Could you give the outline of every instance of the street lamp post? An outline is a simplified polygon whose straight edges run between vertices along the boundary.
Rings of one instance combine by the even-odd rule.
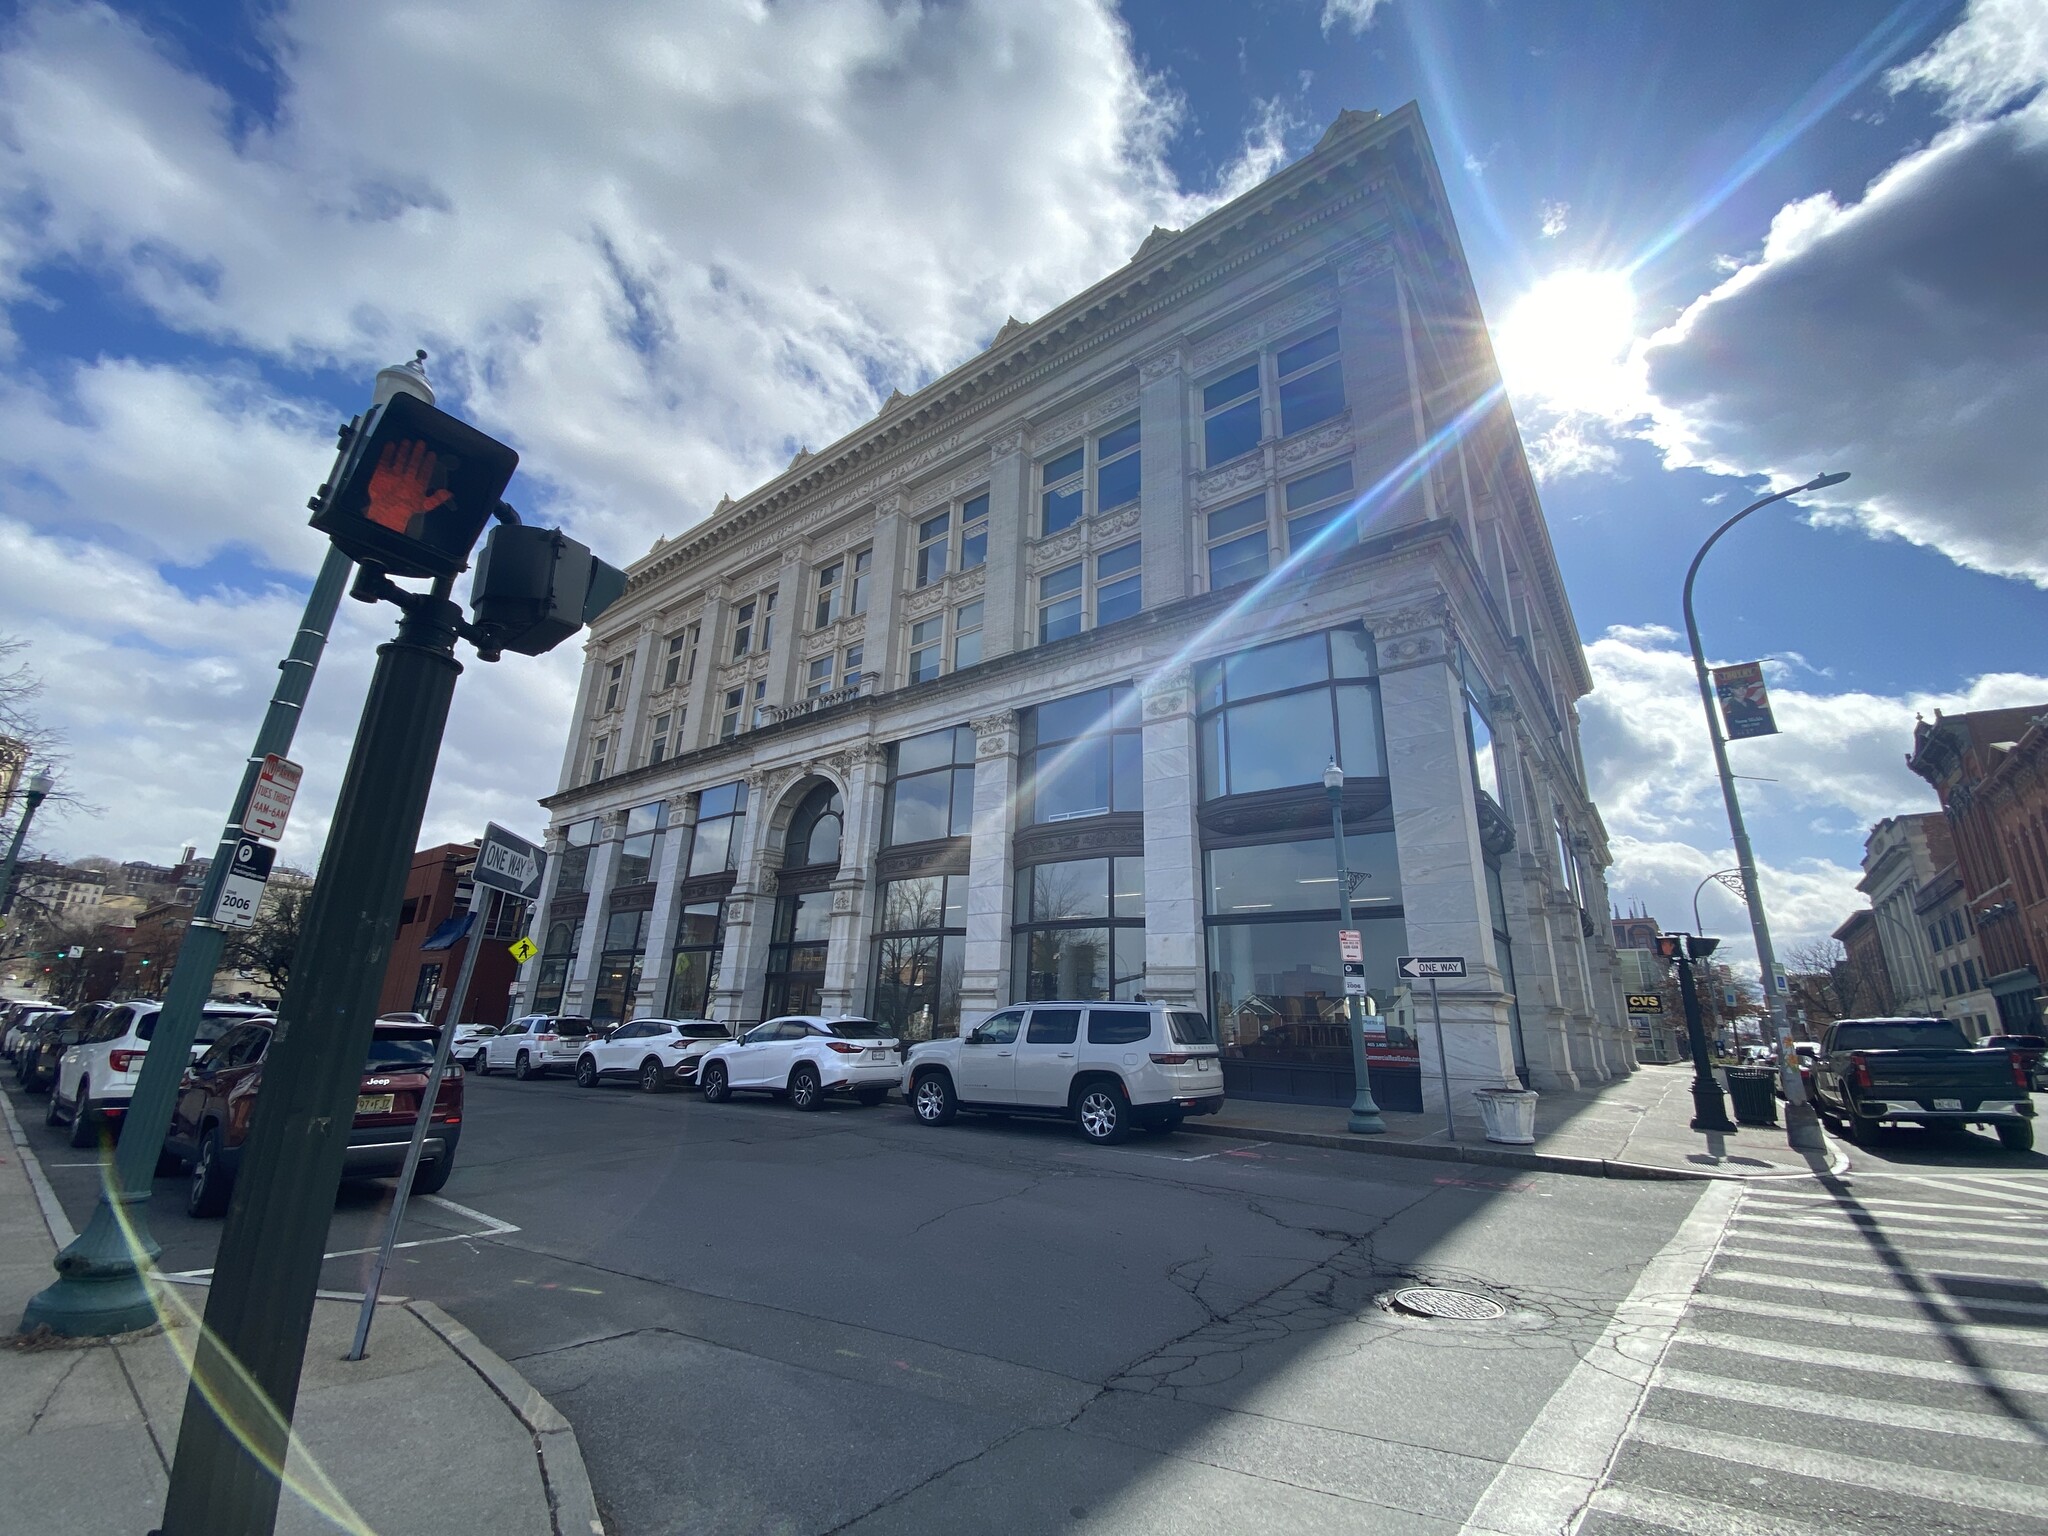
[[[1707,883],[1719,883],[1739,897],[1747,897],[1740,869],[1729,869],[1715,872],[1703,879],[1696,888],[1693,899],[1695,922],[1693,932],[1704,933],[1705,929],[1699,912],[1699,897]]]
[[[1699,566],[1716,542],[1739,522],[1764,506],[1805,492],[1838,484],[1850,477],[1838,471],[1757,500],[1729,518],[1711,534],[1693,558],[1683,582],[1682,606],[1693,662],[1750,917],[1764,991],[1778,1048],[1780,1080],[1786,1101],[1787,1143],[1796,1148],[1819,1150],[1825,1146],[1818,1119],[1808,1099],[1794,1060],[1784,999],[1776,987],[1776,963],[1752,853],[1729,764],[1693,606],[1693,590]]]
[[[45,769],[39,767],[31,772],[24,785],[22,812],[0,868],[0,917],[4,917],[12,905],[14,896],[13,883],[18,860],[36,811],[53,787],[53,776]]]
[[[1363,999],[1346,991],[1347,1020],[1356,1089],[1346,1128],[1354,1134],[1382,1134],[1387,1129],[1371,1090],[1365,1044]],[[1342,808],[1344,773],[1334,757],[1324,772],[1323,783],[1330,800],[1342,929],[1350,930],[1354,923],[1351,898],[1352,878],[1347,866]]]

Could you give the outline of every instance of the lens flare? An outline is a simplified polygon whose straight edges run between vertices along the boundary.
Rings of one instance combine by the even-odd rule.
[[[1514,302],[1494,335],[1495,351],[1509,392],[1521,402],[1608,416],[1623,415],[1635,391],[1630,359],[1636,336],[1636,298],[1627,272],[1572,269],[1546,275]]]

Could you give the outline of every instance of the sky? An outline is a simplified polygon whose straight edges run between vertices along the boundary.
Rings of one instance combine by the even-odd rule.
[[[55,809],[36,839],[56,855],[164,859],[213,841],[321,550],[302,510],[377,368],[425,347],[442,403],[522,452],[509,499],[623,565],[772,474],[983,347],[1009,314],[1031,319],[1123,264],[1153,225],[1181,227],[1307,151],[1340,109],[1421,105],[1532,462],[1597,688],[1581,705],[1588,770],[1613,848],[1612,895],[1688,929],[1697,882],[1733,862],[1680,627],[1684,567],[1718,522],[1765,492],[1845,469],[1845,485],[1758,513],[1719,545],[1701,572],[1697,608],[1712,661],[1765,661],[1782,734],[1731,746],[1780,947],[1825,935],[1853,910],[1862,839],[1875,818],[1936,807],[1904,762],[1916,714],[2048,701],[2048,433],[2048,4],[2035,0],[1636,3],[1632,0],[979,0],[613,0],[27,1],[0,19],[0,633],[27,640],[78,805]],[[548,658],[466,663],[422,840],[474,837],[488,818],[536,834],[558,769],[580,654],[573,642]],[[282,858],[314,865],[388,609],[346,603],[293,752],[308,770]],[[1708,884],[1700,919],[1744,952],[1740,904]]]

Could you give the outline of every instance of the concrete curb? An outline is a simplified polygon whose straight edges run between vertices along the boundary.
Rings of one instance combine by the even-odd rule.
[[[475,1370],[529,1430],[534,1442],[556,1536],[606,1536],[574,1430],[565,1418],[508,1362],[480,1342],[473,1333],[431,1301],[417,1300],[403,1304]]]
[[[77,1235],[47,1179],[42,1167],[19,1122],[6,1095],[0,1093],[0,1117],[4,1117],[11,1142],[32,1189],[43,1220],[59,1252],[68,1247]]]
[[[1376,1138],[1239,1125],[1212,1119],[1188,1120],[1179,1127],[1183,1133],[1305,1146],[1390,1157],[1452,1162],[1593,1177],[1646,1181],[1754,1182],[1817,1177],[1815,1169],[1796,1169],[1750,1174],[1523,1151],[1492,1145],[1453,1144],[1435,1145],[1381,1140]],[[1848,1160],[1830,1144],[1830,1173],[1846,1172]]]

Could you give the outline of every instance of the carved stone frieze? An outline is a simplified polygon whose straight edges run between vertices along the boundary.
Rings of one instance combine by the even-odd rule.
[[[1140,383],[1149,384],[1184,371],[1186,363],[1186,352],[1177,344],[1167,350],[1143,360],[1140,365]]]
[[[1197,478],[1195,485],[1195,498],[1198,503],[1204,504],[1224,499],[1262,482],[1266,475],[1266,465],[1262,454],[1247,454],[1242,457]]]
[[[1124,388],[1105,396],[1033,430],[1032,437],[1034,444],[1043,447],[1051,447],[1085,429],[1135,407],[1138,397],[1136,388]]]
[[[1085,539],[1085,524],[1078,524],[1050,538],[1041,540],[1030,549],[1029,567],[1036,572],[1071,558],[1080,551]]]
[[[1322,288],[1272,307],[1195,347],[1190,358],[1190,370],[1199,373],[1255,348],[1272,337],[1302,325],[1334,308],[1334,295]]]
[[[1444,629],[1449,627],[1451,615],[1447,600],[1437,597],[1398,610],[1365,616],[1365,625],[1377,641],[1383,642],[1389,638],[1409,635],[1432,629]]]
[[[1005,432],[991,439],[989,445],[992,459],[999,459],[1005,456],[1020,453],[1024,446],[1025,432],[1020,428]]]
[[[1164,719],[1191,714],[1194,709],[1194,685],[1192,668],[1184,666],[1167,672],[1155,674],[1145,682],[1143,714],[1146,719]]]
[[[1108,538],[1138,527],[1141,520],[1141,505],[1134,502],[1128,506],[1099,517],[1093,520],[1091,531],[1096,540]]]
[[[881,744],[870,740],[862,740],[850,744],[843,750],[849,773],[878,767],[884,756],[884,749]]]
[[[977,758],[992,758],[1010,755],[1016,748],[1017,717],[1015,711],[1006,710],[973,719],[969,723],[976,734]]]
[[[1276,459],[1283,468],[1291,468],[1350,444],[1352,437],[1351,421],[1348,413],[1279,443],[1276,448]]]
[[[1396,255],[1391,243],[1380,242],[1338,257],[1333,263],[1339,284],[1349,285],[1393,269],[1396,264]]]
[[[902,611],[905,617],[913,619],[922,617],[945,606],[947,597],[947,590],[944,583],[937,583],[918,590],[905,597],[902,602]]]

